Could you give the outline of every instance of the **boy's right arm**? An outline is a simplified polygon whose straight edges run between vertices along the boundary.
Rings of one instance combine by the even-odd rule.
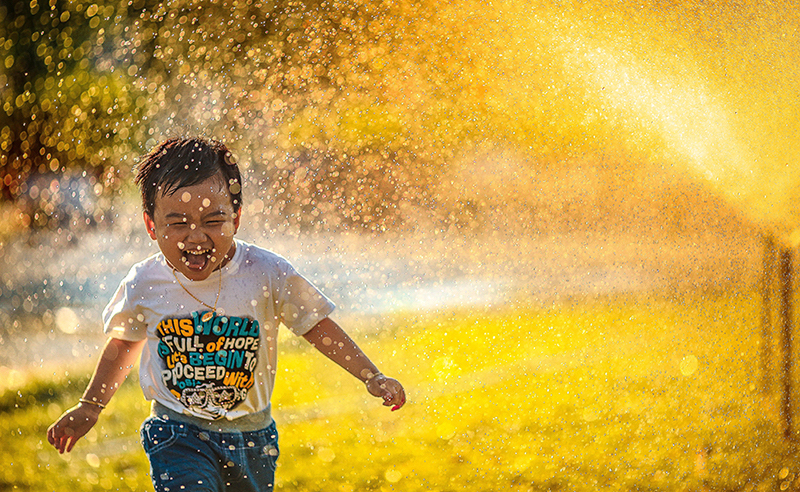
[[[47,431],[48,442],[52,445],[61,453],[71,451],[78,439],[82,437],[95,425],[102,409],[108,402],[127,376],[138,358],[144,345],[145,340],[132,342],[114,338],[110,338],[106,344],[88,387],[84,393],[82,400],[96,403],[80,403],[64,413]]]

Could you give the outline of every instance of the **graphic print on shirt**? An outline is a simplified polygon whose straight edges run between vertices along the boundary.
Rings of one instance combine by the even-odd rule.
[[[162,380],[166,387],[184,406],[200,415],[214,419],[222,416],[245,399],[248,391],[254,384],[253,373],[257,364],[260,328],[257,320],[230,316],[214,316],[206,321],[202,320],[203,312],[193,312],[190,318],[168,318],[161,321],[155,330],[159,340],[158,353],[163,363]]]

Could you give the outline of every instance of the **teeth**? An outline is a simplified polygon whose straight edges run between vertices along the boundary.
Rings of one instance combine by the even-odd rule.
[[[207,250],[189,250],[185,251],[186,254],[197,255],[202,255],[206,254],[211,250],[205,249]]]

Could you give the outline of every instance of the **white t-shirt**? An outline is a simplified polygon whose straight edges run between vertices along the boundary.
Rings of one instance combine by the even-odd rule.
[[[221,285],[218,271],[203,281],[191,281],[167,265],[163,255],[159,253],[133,266],[104,310],[104,332],[113,337],[130,341],[147,340],[140,361],[140,383],[145,397],[183,414],[206,419],[234,419],[256,412],[269,411],[276,371],[278,326],[282,323],[297,335],[303,335],[333,311],[335,305],[292,267],[286,259],[262,248],[237,240],[235,255],[221,271]],[[203,322],[203,314],[211,311],[191,295],[213,307],[218,292],[217,315]],[[176,274],[190,294],[176,280]]]

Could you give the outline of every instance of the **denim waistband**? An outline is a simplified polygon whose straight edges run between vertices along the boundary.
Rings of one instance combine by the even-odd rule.
[[[271,415],[271,409],[269,406],[264,410],[250,414],[231,420],[226,419],[212,420],[208,420],[174,411],[153,399],[151,406],[151,415],[157,417],[195,425],[202,429],[217,432],[229,432],[233,431],[246,432],[250,432],[264,429],[273,423]]]

